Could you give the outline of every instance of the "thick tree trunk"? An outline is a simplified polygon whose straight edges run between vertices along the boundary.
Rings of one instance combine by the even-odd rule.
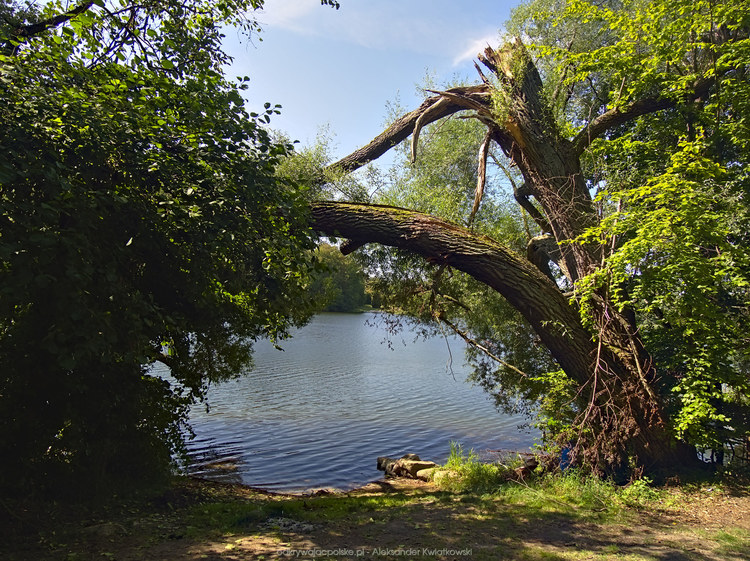
[[[598,218],[581,171],[580,154],[588,143],[578,138],[571,142],[562,136],[545,101],[541,77],[520,41],[499,51],[487,49],[480,60],[498,76],[503,93],[505,122],[490,125],[494,138],[523,174],[527,188],[541,206],[562,254],[568,280],[573,283],[596,271],[602,264],[602,246],[570,242],[597,224]],[[669,436],[667,417],[654,384],[654,366],[640,339],[633,314],[619,309],[609,301],[607,286],[594,293],[590,307],[595,331],[589,334],[597,344],[596,359],[590,363],[587,384],[591,400],[581,423],[600,432],[587,445],[593,459],[612,465],[623,464],[626,454],[634,455],[643,468],[667,469],[676,456],[685,461],[685,449]],[[647,110],[663,108],[663,104],[643,102],[629,108],[630,118]],[[589,130],[589,135],[606,130],[599,119],[596,130]],[[623,113],[611,116],[611,122],[619,122]]]
[[[312,226],[324,234],[347,237],[357,245],[374,242],[409,250],[436,262],[464,271],[499,292],[523,315],[569,377],[578,384],[581,457],[594,467],[614,469],[633,457],[640,469],[666,471],[691,461],[691,453],[670,435],[666,412],[654,386],[654,366],[640,339],[632,314],[618,310],[608,299],[606,287],[595,293],[591,302],[594,330],[584,329],[579,311],[541,269],[496,242],[449,223],[419,213],[391,207],[330,202],[314,203],[312,211]],[[595,135],[638,115],[662,108],[666,102],[658,100],[645,101],[598,117],[573,141],[563,138],[543,98],[541,77],[520,42],[499,51],[487,49],[480,60],[497,75],[500,85],[494,95],[487,84],[470,88],[456,88],[427,99],[420,108],[406,115],[367,146],[331,166],[349,172],[370,161],[412,133],[416,139],[422,126],[458,111],[469,110],[488,127],[489,134],[523,174],[526,191],[536,199],[558,245],[563,270],[572,285],[602,266],[601,247],[570,242],[599,221],[581,171],[580,156]]]
[[[358,246],[368,243],[377,243],[411,251],[433,262],[448,265],[468,274],[502,294],[529,323],[566,373],[579,387],[584,405],[581,412],[593,443],[581,447],[581,459],[605,471],[621,465],[624,454],[636,457],[643,469],[665,471],[675,463],[675,454],[680,454],[681,462],[685,461],[684,452],[669,436],[659,403],[630,372],[617,353],[593,339],[581,323],[579,313],[550,279],[529,262],[490,238],[478,235],[462,227],[410,210],[386,206],[326,201],[313,203],[311,221],[313,228],[328,236],[345,237]]]

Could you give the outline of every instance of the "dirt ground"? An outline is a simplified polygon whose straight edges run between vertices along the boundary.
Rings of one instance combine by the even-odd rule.
[[[675,501],[668,500],[645,509],[629,509],[615,517],[561,508],[552,502],[549,507],[514,504],[502,499],[445,493],[426,483],[404,480],[374,483],[350,493],[303,496],[272,495],[240,486],[188,480],[148,504],[112,510],[92,518],[79,512],[50,509],[49,520],[39,519],[41,513],[6,508],[2,522],[7,529],[0,538],[0,559],[12,561],[51,560],[143,560],[354,559],[473,560],[482,559],[555,560],[580,559],[733,561],[750,560],[750,495],[746,488],[731,491],[708,488],[688,493],[676,491]]]

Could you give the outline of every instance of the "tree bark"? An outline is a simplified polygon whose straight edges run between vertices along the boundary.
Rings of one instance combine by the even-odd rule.
[[[633,314],[619,309],[609,301],[606,287],[595,292],[590,303],[593,329],[585,329],[577,305],[570,303],[555,283],[537,266],[493,240],[424,214],[391,207],[320,201],[312,206],[312,227],[325,234],[346,237],[356,246],[374,242],[412,251],[432,261],[462,270],[502,294],[526,319],[566,373],[578,385],[580,456],[594,468],[615,469],[634,457],[638,467],[648,471],[673,469],[676,463],[690,463],[690,451],[671,436],[666,412],[655,388],[653,362],[640,339]],[[488,128],[488,134],[522,172],[527,192],[537,200],[560,251],[563,271],[572,285],[602,266],[601,246],[571,242],[599,221],[581,170],[580,155],[594,136],[645,113],[664,109],[666,102],[652,98],[600,116],[572,141],[562,136],[543,97],[541,77],[520,41],[497,51],[488,48],[479,60],[496,75],[500,85],[493,91],[487,82],[471,88],[456,88],[427,99],[418,109],[404,116],[365,147],[331,166],[349,172],[372,160],[413,133],[417,137],[422,126],[456,112],[470,109]]]
[[[398,119],[382,133],[365,146],[329,166],[330,169],[342,173],[348,173],[356,170],[379,157],[392,148],[413,134],[419,121],[419,128],[460,111],[471,109],[476,109],[477,105],[485,106],[488,113],[490,106],[490,88],[485,85],[453,88],[434,96],[428,98],[415,110]]]
[[[388,206],[328,201],[312,203],[311,226],[324,235],[349,238],[356,247],[369,243],[377,243],[410,251],[434,263],[449,265],[468,274],[502,294],[529,323],[568,377],[578,384],[582,415],[595,443],[581,446],[581,459],[605,473],[623,464],[624,454],[635,456],[644,471],[668,471],[675,463],[675,454],[680,454],[680,464],[686,461],[686,451],[669,437],[662,407],[632,373],[618,352],[594,340],[582,324],[578,312],[550,279],[529,262],[490,238],[478,235],[464,228],[415,211]]]

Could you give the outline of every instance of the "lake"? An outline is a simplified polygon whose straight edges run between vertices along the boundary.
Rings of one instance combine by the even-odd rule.
[[[240,378],[214,386],[208,392],[209,411],[202,405],[193,408],[190,419],[196,436],[187,446],[192,463],[187,472],[219,481],[238,482],[275,491],[295,491],[327,487],[351,489],[379,478],[382,474],[376,470],[376,457],[414,453],[439,463],[447,459],[451,441],[461,442],[465,450],[525,450],[533,445],[537,433],[532,428],[518,428],[528,422],[525,417],[499,414],[485,392],[465,381],[469,371],[464,364],[464,343],[460,339],[439,337],[421,339],[408,327],[400,335],[389,335],[378,323],[378,314],[320,314],[283,344],[283,353],[264,340],[255,345],[254,370]]]

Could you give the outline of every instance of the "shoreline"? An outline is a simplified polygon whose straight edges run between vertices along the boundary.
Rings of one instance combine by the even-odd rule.
[[[421,488],[437,488],[434,484],[420,480],[400,477],[382,477],[350,489],[343,489],[332,487],[313,487],[298,491],[278,491],[239,482],[228,482],[192,475],[178,475],[177,477],[198,483],[230,489],[236,489],[245,490],[271,497],[306,498],[332,495],[341,496],[352,494],[379,491],[395,492],[401,490]]]
[[[267,495],[285,497],[306,497],[333,494],[343,495],[371,488],[376,485],[401,487],[393,481],[414,481],[418,487],[420,483],[428,483],[420,480],[383,475],[379,477],[357,485],[351,488],[342,488],[334,486],[313,486],[302,489],[281,489],[277,490],[239,481],[227,481],[203,475],[197,475],[186,471],[181,474],[175,474],[179,477],[186,477],[193,480],[230,486],[234,485]],[[491,463],[519,458],[524,459],[540,456],[530,449],[524,450],[502,449],[489,449],[481,450],[479,457],[482,463]],[[223,469],[215,468],[215,473],[226,473]],[[409,487],[407,484],[402,487]]]

